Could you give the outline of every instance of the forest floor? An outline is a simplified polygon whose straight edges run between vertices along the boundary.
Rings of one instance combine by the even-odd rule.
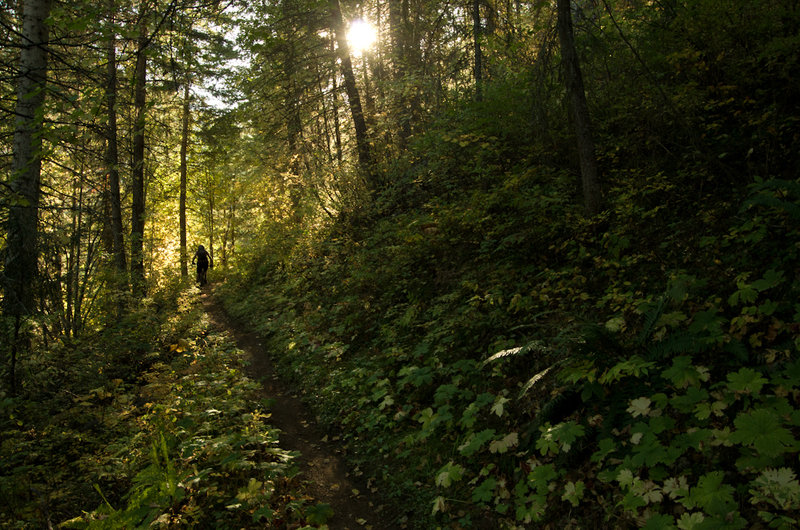
[[[261,381],[263,396],[272,402],[270,423],[280,430],[280,448],[299,452],[298,467],[308,485],[308,493],[319,502],[330,504],[334,513],[328,524],[329,529],[352,530],[364,528],[383,529],[396,528],[378,514],[392,511],[375,499],[371,499],[369,489],[348,468],[343,457],[343,448],[323,433],[313,416],[294,390],[286,385],[275,372],[268,355],[262,346],[262,341],[256,334],[229,317],[222,306],[216,299],[211,288],[205,288],[201,295],[203,306],[214,328],[220,331],[228,331],[249,362],[248,374],[254,381]]]

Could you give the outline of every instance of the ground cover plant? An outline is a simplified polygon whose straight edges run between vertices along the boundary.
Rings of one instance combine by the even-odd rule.
[[[160,313],[137,314],[139,340],[149,342],[137,372],[116,373],[120,360],[129,352],[112,348],[100,356],[97,351],[79,348],[68,353],[71,364],[91,362],[94,369],[109,374],[101,387],[84,389],[68,384],[54,391],[45,403],[53,403],[50,415],[31,417],[29,410],[43,411],[45,404],[33,402],[23,408],[23,400],[5,400],[2,487],[7,502],[3,508],[4,528],[56,525],[62,528],[132,528],[212,526],[216,528],[268,525],[275,528],[308,526],[306,520],[320,525],[331,515],[305,494],[294,463],[295,455],[277,446],[277,430],[270,426],[268,409],[256,392],[261,386],[244,375],[243,356],[229,337],[211,329],[201,310],[197,288],[181,292],[178,304]],[[59,370],[67,382],[75,367],[46,365],[47,371]],[[105,335],[132,332],[123,325]]]
[[[287,270],[266,272],[261,288],[253,289],[253,278],[246,279],[247,293],[231,286],[230,307],[269,337],[285,375],[303,386],[321,419],[354,448],[354,464],[368,472],[386,493],[411,500],[408,515],[423,525],[471,526],[488,520],[507,527],[544,524],[664,528],[748,527],[756,523],[786,529],[797,524],[800,488],[796,473],[798,421],[797,296],[798,231],[792,211],[797,203],[796,182],[770,181],[753,185],[721,234],[688,235],[696,226],[673,224],[692,250],[680,257],[685,264],[712,256],[703,267],[661,269],[658,281],[630,282],[652,266],[645,257],[653,250],[624,239],[626,211],[614,212],[605,229],[581,223],[534,239],[543,250],[565,258],[547,261],[551,266],[524,280],[513,273],[518,250],[497,250],[513,243],[490,232],[478,241],[470,223],[484,212],[436,210],[439,231],[429,236],[417,227],[430,217],[400,216],[376,223],[374,235],[354,247],[333,239],[320,242],[316,255]],[[626,195],[620,209],[641,208],[649,189]],[[760,231],[763,223],[771,227],[771,237]],[[449,244],[454,257],[441,249]]]
[[[499,137],[473,133],[475,113],[493,111],[489,104],[450,118],[418,140],[426,151],[414,153],[414,164],[395,170],[395,187],[376,205],[297,244],[255,253],[259,263],[243,267],[226,285],[229,308],[269,338],[284,375],[302,386],[322,421],[352,446],[353,464],[371,476],[385,494],[403,499],[410,519],[423,526],[596,526],[672,528],[794,527],[798,517],[798,330],[798,180],[760,178],[722,194],[718,188],[685,192],[695,174],[684,169],[670,175],[655,168],[608,168],[607,210],[587,220],[575,204],[569,174],[541,161],[536,166],[521,155],[496,159]]]
[[[5,120],[0,120],[0,477],[0,524],[11,527],[62,524],[75,527],[188,526],[240,527],[326,525],[333,508],[307,497],[292,462],[308,463],[276,445],[267,402],[259,402],[231,341],[199,320],[190,259],[203,244],[213,261],[204,295],[220,296],[240,324],[258,333],[285,386],[303,396],[332,443],[346,453],[362,506],[388,507],[383,524],[416,528],[793,528],[800,525],[798,381],[800,377],[800,115],[800,11],[797,0],[587,0],[442,2],[267,0],[257,2],[18,0],[0,14],[0,94]]]

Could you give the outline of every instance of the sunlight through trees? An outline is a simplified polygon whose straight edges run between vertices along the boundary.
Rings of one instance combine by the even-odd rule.
[[[354,55],[359,56],[369,51],[377,41],[377,30],[372,24],[362,19],[356,19],[350,22],[347,34],[347,38],[350,48]]]
[[[239,394],[222,404],[222,383],[177,385],[196,368],[218,380],[232,351],[190,315],[199,296],[217,296],[262,335],[280,373],[305,396],[377,496],[392,498],[389,521],[410,527],[795,527],[799,525],[800,349],[800,115],[800,14],[797,1],[639,0],[462,1],[352,0],[14,0],[0,11],[0,470],[0,527],[85,527],[108,518],[129,525],[222,527],[323,525],[334,512],[308,501],[287,465],[256,477],[284,453],[260,446],[261,409]],[[212,255],[208,287],[195,285],[188,264],[200,244]],[[167,389],[191,392],[179,412]],[[220,444],[212,451],[199,439],[206,428]]]

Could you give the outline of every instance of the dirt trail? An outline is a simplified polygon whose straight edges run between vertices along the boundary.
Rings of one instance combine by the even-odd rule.
[[[320,431],[314,418],[296,394],[286,387],[276,374],[261,343],[261,339],[253,332],[244,328],[228,317],[221,305],[214,298],[210,290],[204,290],[201,296],[204,308],[215,328],[229,331],[235,339],[237,346],[245,352],[250,364],[248,371],[252,379],[262,381],[265,397],[275,400],[271,411],[270,423],[281,430],[280,437],[280,447],[301,452],[298,464],[303,477],[309,481],[309,493],[319,502],[330,504],[335,514],[328,522],[329,529],[338,530],[372,529],[377,530],[400,528],[382,519],[380,515],[384,508],[366,498],[367,487],[350,474],[341,455],[341,448],[334,442],[322,441],[327,439]]]

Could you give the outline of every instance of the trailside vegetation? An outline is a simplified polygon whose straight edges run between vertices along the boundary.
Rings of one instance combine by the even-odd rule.
[[[324,524],[331,513],[329,505],[315,503],[305,492],[294,461],[297,455],[278,447],[278,431],[269,425],[269,400],[258,393],[261,385],[245,376],[243,353],[234,346],[230,337],[210,328],[199,302],[197,288],[161,291],[116,326],[97,336],[37,358],[41,371],[30,381],[40,389],[38,395],[23,402],[5,397],[0,403],[3,460],[0,464],[0,488],[6,500],[0,510],[2,528],[25,528],[38,525],[63,528],[143,528],[191,527],[238,528],[250,526],[284,528]]]
[[[793,528],[800,517],[800,483],[797,476],[800,380],[798,283],[800,182],[797,178],[798,121],[794,107],[798,12],[783,3],[641,2],[635,3],[573,3],[576,37],[592,118],[603,201],[599,214],[587,216],[582,205],[578,160],[558,69],[545,33],[540,33],[537,60],[495,64],[481,84],[481,98],[454,91],[407,139],[408,146],[380,167],[382,187],[331,220],[312,218],[301,228],[277,215],[261,222],[260,235],[224,288],[230,310],[267,336],[284,375],[299,384],[321,420],[352,447],[351,459],[382,494],[397,498],[415,527],[498,527]],[[491,40],[495,57],[524,51]]]
[[[800,12],[796,0],[588,0],[435,2],[430,0],[70,1],[18,0],[0,14],[0,356],[0,527],[301,527],[327,524],[332,508],[307,497],[288,453],[279,447],[254,383],[243,376],[241,353],[202,320],[185,258],[203,243],[216,265],[209,278],[231,313],[259,332],[282,376],[299,390],[375,497],[394,501],[384,524],[414,528],[793,528],[800,525],[800,357],[800,114]],[[374,41],[349,36],[357,18],[374,28]]]

